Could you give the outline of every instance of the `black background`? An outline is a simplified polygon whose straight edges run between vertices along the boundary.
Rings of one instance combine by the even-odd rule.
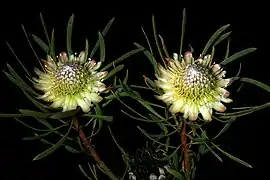
[[[230,31],[232,29],[231,54],[249,47],[258,47],[257,51],[241,59],[243,63],[241,76],[253,78],[263,82],[269,84],[267,60],[259,57],[262,53],[260,41],[265,38],[263,33],[265,17],[263,11],[243,8],[240,10],[235,8],[226,10],[216,9],[207,10],[203,9],[187,9],[187,25],[184,48],[186,51],[190,43],[198,55],[214,31],[226,24],[231,24]],[[84,41],[87,36],[91,48],[96,43],[98,31],[103,29],[107,23],[112,17],[116,17],[114,24],[105,38],[106,48],[106,62],[111,61],[134,48],[132,43],[136,42],[147,47],[145,40],[140,28],[141,24],[152,39],[151,18],[152,12],[141,14],[137,11],[125,15],[117,13],[106,14],[104,10],[98,13],[91,11],[67,10],[59,9],[55,11],[48,10],[42,12],[49,29],[55,28],[56,46],[58,53],[65,49],[65,33],[66,25],[71,13],[75,13],[75,19],[73,41],[73,50],[78,52],[84,48]],[[38,142],[32,141],[22,141],[22,137],[30,136],[31,132],[26,128],[12,119],[1,119],[0,132],[1,143],[0,150],[0,169],[1,179],[51,179],[84,179],[76,165],[81,164],[82,157],[67,152],[63,149],[59,149],[53,154],[40,161],[31,161],[34,157],[46,148]],[[225,163],[221,163],[210,153],[202,158],[197,174],[196,179],[243,179],[248,178],[257,179],[263,166],[261,159],[264,159],[262,142],[264,141],[262,130],[267,119],[267,109],[237,120],[218,142],[224,150],[246,161],[253,166],[252,170],[223,157]],[[39,17],[39,11],[9,11],[3,13],[2,30],[2,38],[10,43],[22,61],[29,67],[37,66],[37,62],[27,43],[21,27],[22,23],[28,32],[32,32],[45,39]],[[180,7],[177,12],[171,10],[155,13],[158,32],[161,34],[166,43],[170,53],[179,52],[179,47],[181,28],[182,9]],[[124,148],[132,153],[135,147],[141,147],[144,142],[140,141],[143,136],[135,127],[135,122],[120,114],[116,114],[117,119],[115,119],[112,129],[118,141]],[[6,113],[16,113],[16,109],[25,109],[33,107],[17,87],[13,84],[1,73],[1,104],[0,111]],[[115,147],[107,131],[106,126],[94,142],[103,160],[120,175],[122,166],[119,152]],[[142,75],[152,76],[152,70],[149,62],[142,54],[138,54],[126,61],[126,66],[129,70],[130,77],[134,84],[143,84]],[[259,105],[268,101],[269,96],[265,91],[253,86],[246,85],[237,96],[233,95],[236,105]],[[1,69],[4,69],[7,62],[23,75],[22,71],[15,58],[2,40],[1,47]],[[227,66],[228,76],[235,75],[239,66],[237,62]],[[222,43],[216,57],[222,57],[225,52],[226,43]],[[221,126],[214,124],[211,128],[212,132],[217,132]],[[40,56],[44,55],[36,45],[36,50]],[[111,112],[121,109],[121,106],[116,106]]]

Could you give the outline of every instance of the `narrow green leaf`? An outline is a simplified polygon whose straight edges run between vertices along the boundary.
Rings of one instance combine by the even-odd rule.
[[[44,19],[42,15],[42,13],[40,13],[40,17],[41,21],[44,31],[47,41],[50,47],[50,41],[47,29]],[[46,52],[48,52],[47,50]]]
[[[41,129],[35,128],[29,125],[15,117],[14,119],[28,128],[34,130],[34,131],[45,132],[50,131],[50,127],[49,129]],[[1,118],[1,114],[0,116]]]
[[[84,61],[86,62],[88,58],[89,48],[89,44],[87,39],[86,38],[85,47],[85,54]]]
[[[74,19],[74,15],[73,13],[68,22],[67,29],[66,39],[67,47],[67,51],[69,57],[73,52],[72,51],[72,46],[71,48],[72,44],[72,35],[73,27]]]
[[[102,32],[103,37],[105,37],[108,31],[111,27],[114,21],[114,18],[110,20]],[[90,58],[92,58],[94,55],[99,45],[99,40],[98,40],[95,45],[90,54]]]
[[[88,175],[84,170],[81,165],[78,165],[79,168],[81,172],[87,179],[92,180],[94,180],[88,176]]]
[[[66,150],[72,153],[79,154],[83,152],[78,150],[77,150],[72,147],[71,147],[67,145],[64,146]]]
[[[100,55],[100,61],[103,62],[105,61],[105,46],[104,39],[101,33],[99,31],[98,35],[99,37],[99,41]]]
[[[104,120],[110,122],[114,121],[113,120],[113,116],[105,116],[101,115],[87,114],[82,115],[85,117],[89,117],[96,118],[100,120]]]
[[[223,162],[222,158],[208,145],[205,143],[204,143],[208,150],[221,162]]]
[[[39,63],[43,70],[44,70],[44,68],[43,64],[42,64],[40,59],[37,55],[33,47],[31,42],[30,41],[27,33],[23,25],[21,25],[26,38],[29,45],[31,49]]]
[[[112,66],[117,64],[121,62],[131,56],[143,50],[141,49],[134,49],[136,50],[132,50],[127,53],[123,55],[117,59],[110,63],[100,70],[100,71],[104,71],[111,67]]]
[[[156,88],[157,88],[156,84],[149,78],[145,76],[144,77],[145,81],[147,86],[148,86],[155,89]]]
[[[126,85],[127,84],[128,78],[128,70],[127,68],[125,79],[124,77],[123,84]]]
[[[270,102],[257,106],[254,106],[253,108],[245,110],[235,112],[231,113],[220,113],[216,112],[216,115],[217,113],[220,117],[221,118],[225,118],[238,117],[246,115],[252,113],[256,111],[261,110],[265,108],[270,107]]]
[[[155,42],[158,49],[159,54],[163,62],[165,67],[167,67],[167,65],[162,54],[159,42],[158,41],[157,33],[156,29],[155,18],[153,14],[152,17],[152,24],[154,36]]]
[[[145,122],[154,123],[168,121],[166,119],[162,120],[154,120],[141,118],[133,116],[132,115],[128,113],[123,110],[120,111],[122,112],[126,115],[133,119]]]
[[[222,153],[231,159],[247,167],[252,168],[252,166],[251,165],[236,157],[235,157],[228,153],[223,150],[213,143],[212,143],[214,147],[220,151]]]
[[[110,127],[108,125],[108,128],[114,142],[118,148],[121,152],[122,154],[125,158],[126,161],[129,157],[129,156],[124,150],[118,143],[115,138],[112,132]]]
[[[67,124],[63,124],[65,125],[62,125],[58,127],[51,129],[50,131],[43,134],[32,137],[26,137],[22,139],[24,140],[32,140],[43,139],[41,138],[49,135],[62,128],[66,126],[67,126]]]
[[[60,119],[68,117],[71,117],[75,115],[79,110],[79,108],[75,110],[64,111],[66,112],[60,112],[54,113],[54,114],[50,116],[50,118],[55,119]]]
[[[167,58],[170,58],[170,56],[167,50],[167,48],[165,44],[164,40],[160,34],[159,37],[160,38],[163,50]]]
[[[173,160],[174,168],[177,170],[179,170],[179,157],[177,153],[176,152],[173,156]]]
[[[233,32],[229,31],[231,32],[228,32],[224,34],[221,36],[220,37],[215,43],[213,46],[216,46],[220,43],[225,39],[229,37],[229,35]]]
[[[182,15],[183,16],[182,19],[182,27],[181,34],[180,47],[179,56],[183,55],[182,54],[183,44],[185,31],[186,21],[186,10],[184,7]]]
[[[230,47],[230,39],[228,39],[227,44],[225,56],[224,60],[228,58],[229,57]]]
[[[136,111],[132,108],[126,104],[118,97],[119,95],[120,94],[116,95],[112,90],[111,92],[115,97],[118,101],[130,110],[141,117],[142,118],[147,120],[147,118],[141,114]]]
[[[49,52],[49,46],[45,43],[44,42],[44,41],[40,39],[40,38],[33,34],[32,35],[33,40],[37,43],[44,52],[47,53]]]
[[[9,74],[7,72],[3,71],[4,73],[10,81],[16,85],[20,88],[32,94],[33,95],[37,96],[38,94],[31,88],[27,85],[25,83],[21,82],[13,77]]]
[[[223,26],[216,31],[209,40],[206,45],[201,54],[203,56],[204,56],[210,47],[222,32],[226,30],[230,25],[229,24],[224,26]]]
[[[140,44],[136,43],[135,43],[134,44],[137,48],[142,49],[144,54],[153,66],[154,67],[154,71],[156,75],[158,69],[156,68],[158,67],[157,62],[152,54],[142,46]]]
[[[21,109],[19,110],[23,115],[27,116],[36,117],[42,118],[46,118],[50,117],[53,113],[46,113],[34,111]]]
[[[51,40],[51,44],[49,49],[49,53],[55,61],[56,58],[55,53],[55,43],[54,32],[54,28],[52,31]]]
[[[178,147],[176,147],[162,143],[149,136],[145,131],[146,130],[144,130],[138,126],[136,127],[148,138],[156,143],[165,147],[167,147],[175,149]]]
[[[25,117],[28,115],[22,114],[0,114],[0,117],[3,118],[13,118],[18,117],[16,118]]]
[[[7,67],[13,77],[20,82],[25,85],[30,89],[31,89],[24,81],[16,72],[7,62]]]
[[[116,67],[107,74],[107,76],[105,76],[104,80],[106,80],[117,73],[117,72],[121,71],[124,67],[124,65],[122,64]]]
[[[179,172],[173,169],[167,168],[166,169],[169,173],[175,177],[180,180],[185,180],[185,176],[184,176]]]
[[[219,137],[225,132],[228,130],[232,122],[228,123],[221,129],[221,131],[212,139],[214,140]],[[235,121],[235,118],[231,118],[234,119]]]
[[[45,109],[49,107],[41,103],[36,100],[25,91],[23,89],[23,92],[30,101],[37,107],[44,112],[49,112],[47,111],[49,110]]]
[[[236,53],[231,56],[227,58],[223,61],[219,64],[225,65],[232,62],[233,61],[237,59],[250,53],[251,53],[257,49],[255,48],[248,48],[246,49]]]
[[[69,134],[73,124],[71,123],[73,122],[70,122],[70,126],[67,132],[64,137],[63,137],[53,146],[43,152],[36,156],[33,160],[39,160],[49,155],[59,148],[63,143],[66,139]]]
[[[126,97],[130,95],[126,92],[119,92],[121,93],[117,93],[117,96],[122,97]],[[112,100],[116,98],[117,97],[113,95],[110,95],[105,97],[103,98],[107,100]]]
[[[16,54],[11,46],[7,41],[6,43],[7,45],[10,50],[16,59],[27,74],[30,78],[31,76],[29,72],[25,67]]]
[[[166,119],[163,117],[154,110],[151,106],[147,104],[144,100],[140,99],[137,98],[137,101],[150,111],[152,113],[156,116],[160,118],[162,120]]]
[[[253,79],[247,78],[240,78],[240,81],[247,82],[251,84],[253,84],[269,92],[270,92],[270,86],[267,85],[263,83]]]
[[[153,53],[151,45],[149,40],[142,26],[141,29],[145,37],[149,48],[151,53],[152,56],[153,54]]]
[[[42,124],[50,129],[50,130],[54,128],[53,127],[46,119],[43,119],[35,117],[36,120]]]

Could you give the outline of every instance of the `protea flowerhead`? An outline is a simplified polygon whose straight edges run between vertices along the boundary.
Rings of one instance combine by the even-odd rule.
[[[35,68],[35,73],[39,76],[38,79],[34,77],[33,79],[35,88],[44,92],[44,94],[36,98],[42,99],[47,102],[51,102],[50,107],[55,108],[63,108],[63,111],[73,110],[80,106],[83,112],[89,112],[91,107],[93,103],[98,103],[103,99],[100,95],[101,92],[105,92],[106,90],[105,84],[101,83],[108,72],[100,72],[96,71],[101,67],[101,62],[96,63],[94,60],[88,60],[85,56],[85,52],[82,51],[79,55],[73,54],[68,57],[67,53],[63,52],[58,56],[54,60],[49,54],[44,62],[44,72],[40,71],[39,69]]]
[[[233,101],[228,98],[229,92],[225,89],[232,79],[223,79],[226,73],[219,64],[212,63],[211,55],[207,55],[194,60],[191,52],[186,52],[184,56],[179,58],[175,52],[173,55],[173,59],[168,59],[168,67],[166,68],[160,65],[158,68],[159,72],[156,76],[157,80],[155,81],[156,85],[164,91],[164,94],[156,97],[170,106],[169,110],[172,114],[183,113],[183,117],[192,120],[196,120],[198,117],[199,112],[205,121],[211,121],[213,109],[220,112],[224,112],[226,109],[222,102],[228,103]]]

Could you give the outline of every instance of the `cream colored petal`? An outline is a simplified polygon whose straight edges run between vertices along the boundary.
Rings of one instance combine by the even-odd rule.
[[[221,72],[217,74],[218,79],[219,78],[221,78],[225,77],[226,73],[226,71],[221,71]]]
[[[58,100],[53,102],[50,106],[53,108],[57,108],[62,107],[65,100],[66,99],[62,98]]]
[[[177,53],[173,53],[173,59],[176,61],[178,61],[178,54]]]
[[[49,76],[47,74],[41,71],[37,68],[34,68],[34,72],[39,76]]]
[[[184,110],[184,114],[183,116],[186,120],[189,116],[189,113],[190,105],[186,104]]]
[[[96,84],[91,85],[93,84],[89,84],[88,88],[90,91],[97,92],[102,92],[107,89],[105,84],[101,83],[101,84],[94,83]]]
[[[169,93],[166,93],[160,96],[156,96],[157,99],[161,100],[167,104],[169,104],[173,101],[174,97],[172,92],[167,92]]]
[[[233,100],[229,98],[223,97],[222,96],[221,101],[222,101],[226,103],[230,103],[234,101]]]
[[[75,110],[77,107],[77,102],[74,97],[69,97],[69,101],[68,110]]]
[[[227,87],[227,86],[231,81],[231,79],[220,79],[217,84],[219,87]]]
[[[158,67],[159,71],[161,75],[161,76],[165,76],[166,77],[170,76],[169,70],[168,72],[163,66],[159,64]]]
[[[211,121],[212,119],[211,115],[212,115],[210,110],[208,110],[210,109],[205,106],[199,106],[199,110],[202,115],[204,120],[207,121]]]
[[[85,52],[83,51],[82,52],[81,51],[79,55],[78,59],[79,57],[79,62],[82,63],[86,62],[85,61]]]
[[[92,70],[94,70],[94,71],[100,68],[102,64],[101,62],[97,62],[99,63],[95,64],[95,67],[94,65]]]
[[[221,102],[215,102],[211,103],[212,106],[216,111],[223,112],[227,109],[226,108]]]
[[[163,89],[164,90],[169,90],[173,88],[170,84],[171,83],[166,83],[159,81],[156,80],[155,82],[156,86]]]
[[[63,112],[68,111],[70,109],[69,106],[69,102],[70,98],[66,96],[64,99],[63,106]]]
[[[105,76],[109,73],[105,71],[106,72],[100,72],[96,73],[91,76],[93,79],[103,79],[105,77],[107,77]]]
[[[220,87],[219,87],[215,89],[217,90],[216,91],[220,93],[222,96],[227,97],[231,94],[225,89]]]
[[[174,103],[170,106],[169,111],[173,114],[180,112],[181,107],[183,106],[184,102],[181,98],[180,100],[178,100],[174,102],[172,102]]]
[[[80,98],[82,97],[76,97],[77,104],[82,108],[82,111],[86,113],[90,111],[90,104],[89,104],[84,100]]]
[[[190,107],[188,112],[189,120],[193,121],[197,119],[198,117],[199,112],[198,107],[194,104],[193,103]]]
[[[96,61],[94,60],[90,60],[92,61],[89,61],[85,63],[85,67],[89,69],[87,70],[92,70],[95,65],[96,65]]]
[[[85,93],[87,100],[88,98],[89,102],[99,103],[100,102],[104,99],[96,93],[87,93],[86,95]]]
[[[218,64],[214,64],[216,65],[213,65],[212,69],[213,73],[215,73],[221,69],[221,66]]]

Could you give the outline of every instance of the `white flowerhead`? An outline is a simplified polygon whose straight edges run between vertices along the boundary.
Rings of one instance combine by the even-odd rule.
[[[179,58],[175,52],[173,55],[173,59],[168,59],[168,66],[169,67],[165,68],[159,64],[157,78],[155,82],[157,86],[163,90],[164,94],[156,97],[163,101],[170,106],[169,110],[172,114],[179,113],[183,113],[184,118],[188,118],[190,120],[195,120],[198,118],[198,114],[201,113],[204,120],[208,121],[212,121],[212,108],[220,112],[224,112],[227,108],[221,103],[223,102],[228,103],[233,101],[228,98],[229,92],[225,89],[232,79],[223,79],[226,73],[219,64],[212,64],[211,55],[207,55],[196,60],[194,60],[191,52],[186,52],[184,56]]]
[[[35,88],[44,92],[44,94],[36,98],[42,99],[47,102],[51,102],[51,108],[63,108],[63,111],[73,110],[80,106],[83,112],[89,112],[91,107],[93,103],[99,103],[103,99],[99,94],[106,91],[106,86],[102,82],[104,78],[107,74],[107,72],[100,72],[96,71],[101,67],[101,62],[96,63],[94,60],[87,60],[83,51],[77,57],[77,54],[72,55],[68,56],[64,51],[54,59],[50,56],[47,56],[47,60],[44,61],[44,67],[45,71],[43,72],[36,68],[35,67],[35,72],[39,77],[37,78],[33,77]]]

